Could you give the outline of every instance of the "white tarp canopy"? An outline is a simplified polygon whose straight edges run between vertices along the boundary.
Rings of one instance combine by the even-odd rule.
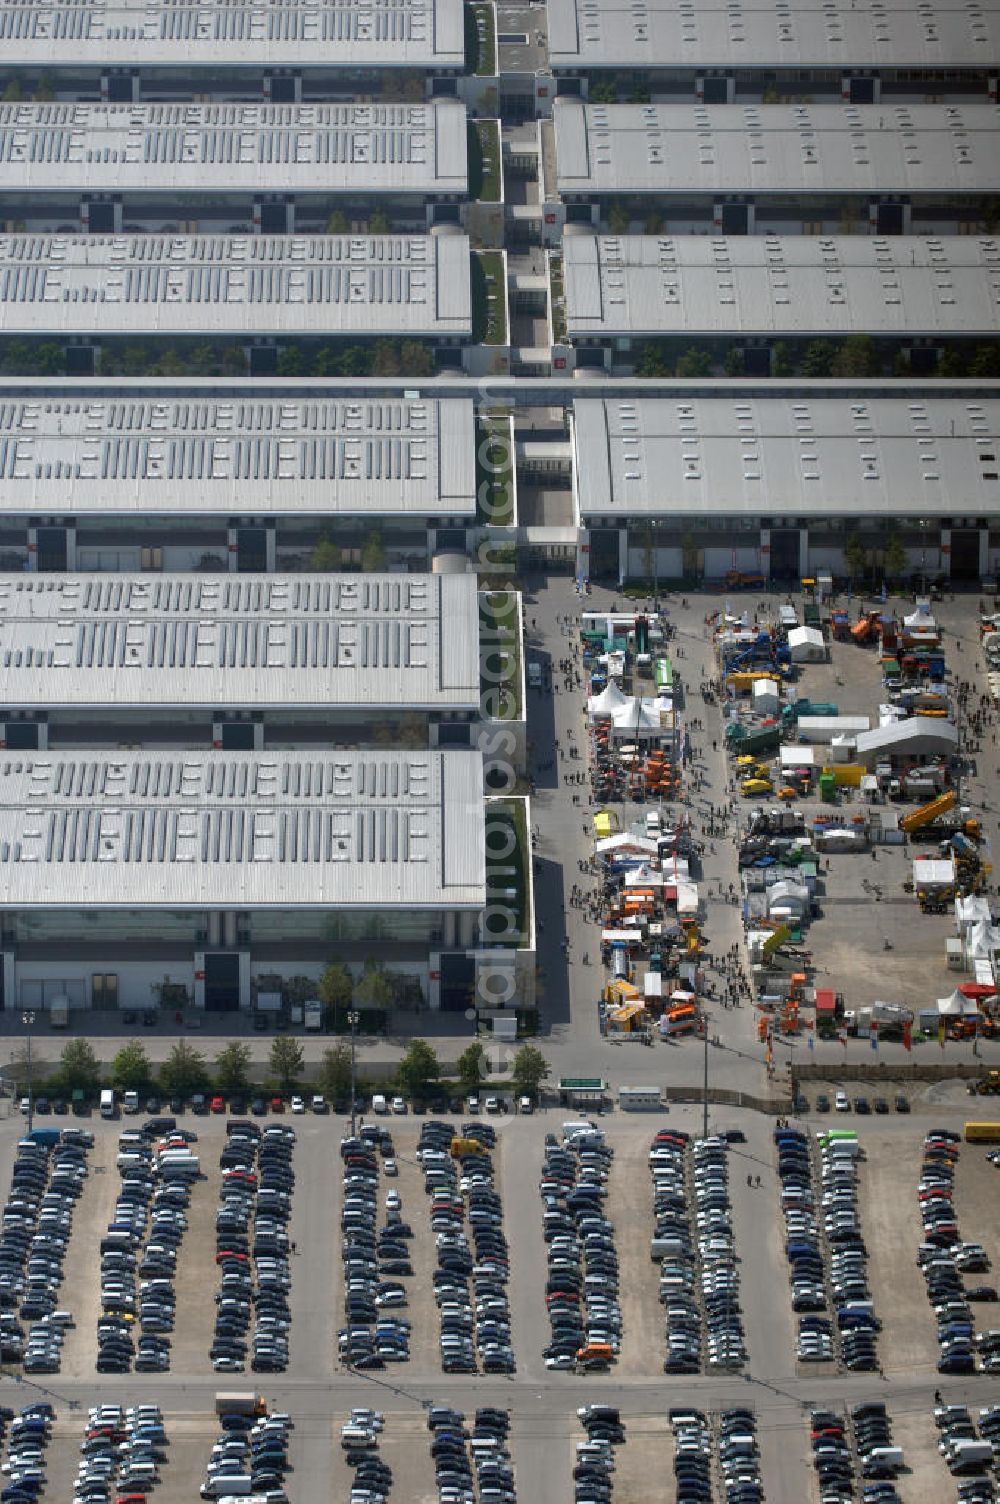
[[[813,747],[795,744],[791,745],[784,744],[779,748],[780,762],[782,769],[799,767],[813,769],[817,764],[816,752]]]
[[[697,883],[682,880],[676,883],[676,911],[679,916],[691,917],[697,916],[699,909],[699,900]]]
[[[588,714],[591,718],[611,716],[622,707],[632,703],[614,681],[609,681],[605,688],[598,694],[588,699]]]
[[[991,922],[991,914],[988,901],[980,894],[970,894],[966,896],[958,895],[955,900],[956,920],[960,931],[966,931],[977,925],[989,926]]]
[[[965,939],[966,954],[971,961],[980,958],[990,960],[1000,951],[1000,930],[987,919],[979,918],[971,924],[966,932]]]
[[[617,832],[612,835],[601,839],[595,842],[595,853],[600,856],[624,858],[632,855],[641,860],[657,856],[657,842],[645,836],[635,835],[625,832]]]
[[[671,736],[673,731],[672,702],[668,699],[631,699],[626,700],[624,704],[612,713],[612,734],[616,739],[629,740],[658,740]]]
[[[645,864],[631,868],[625,875],[625,887],[662,887],[664,880],[662,873],[654,870],[648,865]]]
[[[793,910],[800,913],[809,906],[809,892],[807,887],[790,881],[783,880],[774,883],[766,890],[766,897],[769,911],[772,915],[776,909]]]
[[[978,1006],[975,1000],[966,997],[957,990],[948,996],[937,999],[937,1008],[939,1016],[950,1017],[975,1016],[978,1012]]]
[[[826,657],[826,647],[822,632],[814,627],[803,626],[791,629],[788,633],[787,639],[792,662],[824,662]]]
[[[688,880],[690,875],[690,865],[688,859],[675,853],[671,853],[662,858],[661,869],[665,879],[669,883]]]

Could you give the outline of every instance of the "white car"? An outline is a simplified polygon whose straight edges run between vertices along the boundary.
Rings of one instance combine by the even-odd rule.
[[[290,1104],[292,1114],[305,1114],[305,1103],[303,1098],[299,1095],[293,1095]]]
[[[488,1096],[485,1100],[485,1112],[489,1115],[494,1115],[500,1113],[500,1106],[499,1099],[494,1096]]]
[[[849,1098],[844,1090],[838,1090],[835,1095],[835,1110],[838,1112],[848,1112],[850,1108]]]
[[[392,1113],[396,1115],[405,1115],[407,1111],[407,1106],[405,1100],[402,1096],[397,1095],[392,1098],[391,1105]]]
[[[384,1160],[382,1168],[385,1175],[390,1178],[398,1177],[398,1166],[395,1158],[390,1157]]]
[[[397,1211],[401,1209],[402,1202],[399,1192],[395,1190],[390,1190],[385,1197],[385,1205],[387,1210]]]

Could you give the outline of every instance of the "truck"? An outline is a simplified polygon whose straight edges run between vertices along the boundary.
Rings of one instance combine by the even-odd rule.
[[[304,1027],[306,1031],[315,1032],[322,1030],[323,1020],[323,1003],[318,999],[309,999],[304,1002]]]
[[[101,1091],[100,1098],[100,1116],[107,1119],[114,1118],[115,1114],[115,1098],[113,1090],[108,1088]]]
[[[215,1393],[215,1415],[233,1414],[248,1416],[260,1416],[266,1414],[267,1408],[266,1399],[257,1391],[221,1391]]]
[[[904,816],[900,823],[901,830],[909,834],[932,822],[940,816],[950,811],[958,803],[954,790],[948,790]]]

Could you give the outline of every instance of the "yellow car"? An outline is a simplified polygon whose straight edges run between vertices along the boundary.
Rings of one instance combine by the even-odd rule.
[[[747,796],[771,794],[773,790],[773,785],[769,778],[753,777],[743,781],[740,787],[741,794]]]
[[[757,760],[753,755],[745,754],[737,757],[735,765],[739,768],[745,769],[757,766]]]
[[[797,790],[793,787],[789,785],[781,786],[777,791],[777,798],[785,801],[789,801],[797,797]]]

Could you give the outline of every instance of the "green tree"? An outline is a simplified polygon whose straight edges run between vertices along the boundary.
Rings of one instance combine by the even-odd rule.
[[[835,352],[834,346],[828,341],[817,340],[810,343],[803,352],[801,374],[808,378],[822,378],[831,376]]]
[[[849,578],[856,581],[863,578],[868,568],[868,555],[860,536],[855,532],[850,532],[847,537],[844,544],[844,556]]]
[[[22,101],[23,97],[23,92],[20,83],[16,78],[6,85],[0,98],[0,101],[7,103],[18,103]]]
[[[740,346],[731,346],[726,352],[723,362],[723,369],[726,376],[733,377],[742,377],[745,373],[744,349]]]
[[[792,364],[787,345],[782,341],[778,341],[773,345],[771,353],[771,375],[777,378],[784,378],[792,375]]]
[[[533,1045],[527,1044],[520,1047],[515,1055],[512,1067],[512,1080],[516,1093],[536,1100],[542,1083],[550,1075],[550,1068],[541,1051]]]
[[[149,1059],[142,1043],[136,1040],[131,1040],[118,1051],[111,1064],[111,1083],[115,1090],[120,1093],[131,1090],[142,1092],[147,1091],[151,1083],[152,1071]]]
[[[52,102],[55,98],[55,92],[50,75],[42,73],[34,90],[33,97],[35,102]]]
[[[245,351],[240,345],[230,344],[225,347],[221,360],[222,374],[227,375],[245,375],[247,370],[247,360]]]
[[[45,376],[62,374],[65,368],[65,355],[63,347],[53,342],[44,342],[36,348],[34,360],[34,367],[36,374]]]
[[[628,208],[619,200],[615,200],[610,205],[607,216],[609,232],[613,235],[625,235],[628,231],[631,220]]]
[[[650,235],[658,235],[662,232],[663,224],[663,216],[656,210],[647,212],[644,222],[643,229],[645,234]]]
[[[691,347],[680,355],[676,363],[675,374],[678,378],[702,378],[710,376],[712,371],[712,363],[709,354],[703,349],[696,347]]]
[[[369,235],[384,235],[389,233],[391,228],[389,217],[383,209],[376,209],[370,214],[368,225]]]
[[[83,1039],[70,1039],[63,1048],[55,1077],[59,1090],[68,1095],[78,1090],[83,1091],[88,1098],[95,1095],[100,1083],[100,1067],[93,1049],[89,1042]]]
[[[950,348],[943,351],[939,359],[936,374],[945,379],[959,379],[965,376],[967,367],[967,362],[964,352],[957,348]]]
[[[321,377],[328,377],[342,374],[344,357],[346,353],[329,344],[320,345],[314,352],[311,363],[312,374]]]
[[[166,1060],[160,1068],[159,1077],[161,1087],[167,1095],[188,1098],[197,1093],[206,1093],[210,1086],[210,1080],[204,1056],[186,1041],[181,1039],[174,1043]]]
[[[377,342],[374,348],[371,365],[372,374],[376,376],[393,377],[400,375],[399,350],[397,345],[393,340],[383,339]]]
[[[335,209],[328,217],[326,224],[326,235],[346,235],[349,231],[349,223],[346,213],[341,209]]]
[[[834,358],[831,369],[834,376],[840,378],[864,378],[876,376],[879,372],[879,358],[875,343],[870,335],[860,333],[849,336],[840,347]]]
[[[360,1007],[373,1009],[386,1010],[391,1006],[394,996],[393,986],[387,974],[383,968],[374,964],[368,964],[365,968],[362,976],[354,988],[354,999]]]
[[[417,340],[403,340],[399,348],[399,360],[400,374],[406,376],[426,376],[434,373],[434,359],[431,349]]]
[[[907,569],[907,554],[901,538],[898,532],[892,531],[888,537],[884,551],[884,568],[886,576],[891,579],[900,579]]]
[[[488,1074],[488,1066],[486,1052],[482,1044],[477,1040],[469,1044],[458,1058],[457,1065],[458,1078],[463,1091],[468,1094],[478,1090],[484,1077]]]
[[[299,1041],[289,1035],[277,1035],[272,1043],[269,1058],[270,1070],[282,1095],[287,1095],[293,1091],[301,1077],[304,1063],[303,1049]]]
[[[310,569],[317,572],[336,572],[342,568],[342,552],[339,546],[327,535],[323,535],[315,545],[310,556]]]
[[[276,363],[276,372],[279,377],[298,377],[305,374],[305,366],[301,350],[295,346],[284,346],[278,353]]]
[[[612,104],[617,103],[618,92],[616,82],[612,79],[606,79],[602,78],[593,83],[589,90],[589,100],[594,103]]]
[[[177,350],[170,348],[162,353],[151,368],[151,374],[161,377],[171,378],[184,376],[188,374],[188,368],[185,359]]]
[[[420,1101],[425,1098],[432,1083],[439,1079],[440,1067],[435,1051],[425,1041],[417,1039],[411,1043],[399,1064],[397,1076],[400,1087],[411,1100]]]
[[[380,533],[373,530],[368,535],[362,548],[361,559],[362,569],[366,572],[382,572],[385,568],[386,558],[384,545]]]
[[[215,1080],[219,1091],[226,1096],[237,1095],[246,1091],[249,1085],[249,1073],[251,1061],[251,1051],[246,1044],[238,1040],[231,1040],[219,1053],[215,1062]]]
[[[995,379],[1000,378],[1000,345],[994,344],[978,346],[969,364],[969,377],[976,379]]]
[[[340,1041],[324,1052],[320,1064],[318,1075],[318,1085],[323,1094],[333,1103],[349,1100],[351,1091],[351,1047],[344,1041]]]
[[[148,349],[141,345],[129,344],[122,353],[121,368],[122,374],[136,376],[145,374],[149,370],[151,362]]]
[[[373,362],[371,351],[367,347],[355,345],[346,347],[340,354],[339,368],[344,377],[356,377],[370,374]]]
[[[338,960],[328,963],[319,981],[318,994],[325,1008],[340,1011],[349,1007],[353,998],[354,986],[351,974],[347,967]]]
[[[658,344],[652,341],[646,341],[641,344],[637,352],[636,369],[636,376],[647,379],[664,378],[670,375],[670,368]]]

